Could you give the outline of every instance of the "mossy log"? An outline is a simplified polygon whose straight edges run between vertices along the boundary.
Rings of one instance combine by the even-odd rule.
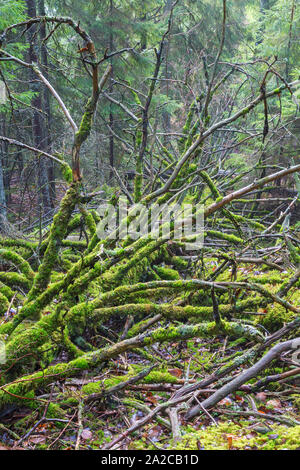
[[[0,263],[2,259],[14,265],[29,281],[33,281],[35,274],[31,267],[29,263],[18,254],[15,252],[11,250],[4,249],[0,249]]]
[[[235,323],[221,322],[219,325],[214,322],[208,322],[195,325],[183,325],[179,327],[159,328],[153,331],[122,341],[118,343],[99,350],[84,354],[67,363],[60,363],[56,365],[50,366],[42,371],[31,374],[15,381],[16,382],[7,383],[0,388],[0,408],[10,403],[16,402],[22,402],[22,398],[35,400],[34,392],[37,388],[44,386],[52,382],[54,377],[62,379],[76,375],[80,371],[84,371],[91,370],[110,359],[126,351],[147,346],[156,343],[170,342],[178,340],[184,340],[197,337],[213,337],[220,334],[237,338],[242,337],[246,337],[252,340],[263,342],[263,336],[254,328]],[[45,334],[47,337],[47,332],[45,329]]]

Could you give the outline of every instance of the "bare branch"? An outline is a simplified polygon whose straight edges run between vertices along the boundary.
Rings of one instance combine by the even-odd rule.
[[[30,146],[14,139],[12,139],[2,136],[0,136],[0,141],[6,142],[10,145],[14,145],[16,146],[32,152],[38,154],[38,156],[44,156],[50,159],[63,166],[67,165],[66,164],[65,162],[50,154],[39,149]]]

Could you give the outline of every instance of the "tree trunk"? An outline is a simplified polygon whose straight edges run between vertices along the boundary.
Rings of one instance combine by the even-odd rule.
[[[170,41],[170,37],[166,38],[166,43],[165,47],[166,51],[165,62],[165,76],[166,80],[165,85],[165,93],[168,98],[169,96],[169,81],[168,81],[171,77],[169,66]],[[163,116],[163,124],[164,130],[166,133],[170,132],[171,124],[171,117],[169,112],[165,110],[164,109]],[[164,12],[165,15],[169,14],[172,8],[173,4],[171,0],[167,0],[165,5]],[[168,144],[169,136],[164,137],[164,144],[166,145]]]
[[[5,192],[3,175],[2,158],[0,158],[0,224],[1,222],[2,217],[6,218],[6,201]]]
[[[264,24],[263,24],[265,12],[267,10],[271,7],[270,6],[269,0],[260,0],[260,19],[261,25],[257,34],[257,40],[256,45],[257,45],[261,44],[263,40],[264,30]]]
[[[109,139],[109,144],[110,166],[110,179],[111,181],[114,176],[114,170],[113,172],[114,164],[114,137],[111,131]],[[110,25],[110,37],[109,42],[110,52],[113,52],[113,24],[111,20]],[[110,107],[109,124],[112,131],[113,131],[114,127],[114,118],[112,109],[113,107],[112,103],[110,103]],[[112,19],[113,13],[113,0],[110,0],[110,16]],[[113,89],[112,82],[111,81],[111,85],[109,87],[109,93],[112,93],[112,87]],[[110,62],[112,67],[113,65],[113,59],[111,58]],[[111,78],[112,76],[112,72],[111,72]]]
[[[30,71],[30,89],[36,94],[32,101],[32,104],[35,109],[32,112],[32,133],[34,146],[42,150],[47,151],[47,143],[44,130],[46,126],[46,124],[37,109],[43,109],[42,96],[42,91],[40,83],[37,81],[36,76],[33,71]],[[39,203],[43,213],[45,214],[52,210],[49,187],[48,170],[48,166],[45,158],[40,157],[38,165],[38,172],[37,176],[39,191]],[[39,48],[37,42],[37,29],[35,25],[30,27],[27,33],[30,45],[28,54],[30,63],[39,63]],[[35,0],[27,0],[28,17],[36,17],[36,5]]]
[[[295,0],[293,0],[291,8],[290,23],[289,32],[288,45],[287,49],[286,68],[286,80],[288,81],[290,78],[290,72],[289,68],[290,64],[290,58],[292,42],[293,25],[294,21],[294,17],[296,8],[296,4]]]
[[[260,0],[260,8],[262,12],[263,12],[268,9],[270,8],[270,4],[269,0]]]
[[[50,93],[48,88],[44,87],[43,91],[43,95],[44,109],[48,117],[45,118],[44,135],[46,151],[50,153],[52,148],[51,133],[51,129],[52,119],[50,103]],[[56,195],[55,178],[54,163],[51,159],[47,161],[49,182],[50,198],[52,208],[54,207]],[[50,78],[49,77],[48,68],[48,55],[46,46],[43,43],[41,46],[41,62],[43,66],[43,73],[46,79]],[[44,0],[38,0],[38,12],[39,16],[46,16],[45,8],[45,4]],[[45,23],[42,23],[40,27],[40,32],[41,44],[46,35],[46,30]]]

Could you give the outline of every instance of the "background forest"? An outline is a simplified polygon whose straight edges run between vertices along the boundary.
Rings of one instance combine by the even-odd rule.
[[[102,95],[90,139],[82,151],[82,167],[87,191],[105,191],[104,195],[109,196],[119,184],[118,177],[132,181],[136,167],[137,134],[143,107],[155,68],[155,52],[167,27],[172,1],[131,2],[103,1],[78,2],[1,1],[0,29],[31,16],[67,16],[77,20],[93,39],[103,72],[109,61],[113,68],[109,83]],[[222,34],[222,2],[187,1],[178,3],[173,14],[172,29],[165,40],[163,58],[149,112],[150,129],[145,176],[153,179],[156,172],[172,161],[168,152],[178,158],[185,119],[194,100],[201,111]],[[222,55],[216,68],[212,101],[206,117],[213,123],[231,115],[251,99],[260,87],[264,75],[271,65],[275,71],[268,74],[267,81],[270,89],[282,84],[282,79],[291,82],[299,78],[299,12],[296,8],[296,2],[282,1],[238,1],[228,3],[226,32]],[[240,122],[224,127],[205,142],[202,161],[223,185],[230,181],[232,172],[252,170],[248,177],[261,176],[261,161],[270,168],[291,163],[298,151],[297,88],[291,100],[288,93],[271,102],[268,111],[268,134],[263,143],[264,115],[263,103]],[[44,151],[63,153],[65,160],[70,161],[70,127],[47,89],[32,77],[32,72],[20,66],[1,62],[1,74],[8,87],[9,99],[0,109],[1,135],[23,142]],[[90,80],[86,68],[82,65],[86,52],[77,52],[86,45],[64,25],[48,39],[48,25],[41,25],[8,37],[6,50],[18,58],[36,62],[63,99],[75,121],[80,121],[82,109],[89,94]],[[41,212],[50,215],[61,196],[63,183],[58,167],[52,162],[36,159],[25,149],[11,147],[8,142],[1,141],[0,190],[1,214],[18,223],[21,230],[36,222]]]
[[[50,449],[206,449],[295,449],[300,447],[299,355],[300,217],[300,6],[298,0],[177,0],[93,0],[0,0],[0,444],[5,448]],[[106,203],[116,206],[126,198],[130,209],[115,229],[116,234],[136,220],[135,203],[149,209],[153,202],[168,207],[190,203],[204,211],[204,245],[195,251],[186,247],[187,238],[169,239],[148,237],[113,239],[98,208]],[[174,215],[172,235],[178,221]]]

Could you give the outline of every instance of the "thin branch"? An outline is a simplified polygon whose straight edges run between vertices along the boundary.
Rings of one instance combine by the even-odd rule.
[[[65,162],[50,154],[39,149],[37,149],[14,139],[11,139],[4,136],[0,136],[0,141],[6,142],[10,145],[14,145],[37,154],[40,156],[44,156],[50,159],[63,166],[67,165],[66,164]]]
[[[300,337],[299,339],[290,340],[283,343],[280,343],[275,346],[267,353],[255,364],[247,370],[242,373],[235,378],[231,381],[223,386],[212,395],[201,403],[202,407],[206,409],[212,408],[224,398],[236,390],[242,385],[249,381],[251,378],[255,377],[271,363],[275,359],[281,354],[286,351],[292,350],[294,345],[296,341],[300,341]],[[196,405],[187,412],[185,416],[186,419],[190,419],[196,416],[203,409],[198,405]]]
[[[78,130],[78,127],[74,121],[64,103],[57,92],[41,72],[36,64],[31,64],[24,61],[13,56],[2,49],[1,50],[1,54],[5,55],[6,60],[10,60],[15,62],[27,68],[31,68],[46,86],[50,92],[57,101],[61,109],[65,115],[71,126],[75,134]],[[3,60],[0,55],[0,61]]]

